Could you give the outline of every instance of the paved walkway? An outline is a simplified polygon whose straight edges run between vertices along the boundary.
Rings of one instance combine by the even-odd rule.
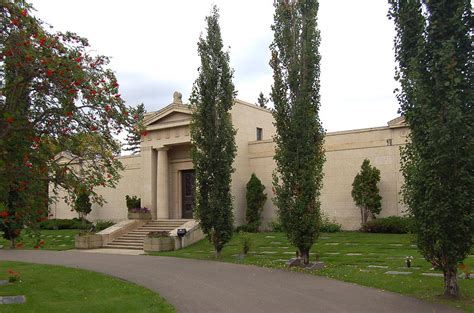
[[[39,263],[61,265],[91,270],[104,273],[136,283],[158,292],[174,306],[178,312],[208,313],[215,312],[243,312],[247,313],[262,312],[275,312],[294,313],[300,312],[343,313],[347,312],[356,313],[406,313],[410,312],[423,313],[459,312],[443,306],[432,304],[393,293],[342,282],[326,278],[303,274],[236,264],[163,257],[119,255],[88,253],[77,251],[36,251],[20,250],[16,251],[0,250],[0,260],[12,260]]]

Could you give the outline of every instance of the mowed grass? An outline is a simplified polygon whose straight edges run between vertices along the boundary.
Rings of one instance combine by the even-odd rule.
[[[444,299],[440,296],[443,292],[443,277],[436,277],[424,276],[423,273],[441,273],[432,269],[431,264],[424,260],[415,247],[412,239],[409,235],[387,234],[372,234],[352,232],[340,232],[342,233],[321,234],[311,251],[311,260],[314,261],[318,255],[321,261],[325,262],[326,268],[322,270],[311,272],[299,269],[291,269],[298,271],[305,271],[310,274],[326,276],[344,281],[391,291],[416,297],[423,300],[446,304],[470,312],[474,312],[474,279],[460,279],[459,283],[462,294],[462,299],[454,301]],[[244,258],[240,256],[242,251],[241,236],[236,234],[230,243],[224,247],[220,261],[247,264],[275,268],[288,269],[284,262],[295,256],[296,248],[289,244],[284,233],[261,233],[257,234],[249,234],[253,243],[249,255]],[[207,240],[203,240],[184,249],[170,252],[154,253],[152,255],[169,256],[208,260],[215,260],[212,246]],[[474,255],[470,255],[464,262],[474,271]],[[408,255],[414,258],[411,269],[406,267],[405,259]],[[398,275],[384,274],[388,271],[410,272],[410,275]]]
[[[75,235],[78,234],[79,230],[69,229],[63,230],[41,230],[40,240],[44,240],[44,245],[41,245],[40,249],[51,250],[65,250],[74,249]],[[22,249],[34,249],[37,242],[36,238],[24,231],[23,231],[20,238],[15,241],[18,243],[22,243],[23,245]],[[10,246],[10,241],[4,239],[0,232],[0,245],[4,245],[3,249],[8,249]]]
[[[94,272],[57,266],[33,264],[18,262],[0,262],[0,279],[8,279],[8,268],[20,273],[21,281],[10,285],[0,286],[0,296],[15,295],[26,295],[26,304],[18,304],[0,305],[0,312],[5,313],[15,312],[19,313],[26,312],[31,313],[36,312],[40,313],[71,312],[105,313],[110,312],[158,312],[162,313],[175,312],[174,308],[156,293],[141,286],[98,273]]]

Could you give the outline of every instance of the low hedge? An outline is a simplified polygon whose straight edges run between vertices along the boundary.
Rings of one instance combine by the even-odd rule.
[[[408,217],[390,216],[391,217],[381,218],[369,221],[362,226],[361,231],[369,233],[386,233],[401,234],[410,233],[412,226],[412,219]]]
[[[49,219],[42,222],[40,222],[40,229],[50,230],[67,229],[88,229],[92,227],[93,227],[93,223],[89,221],[85,220],[81,220],[76,218],[72,219]]]

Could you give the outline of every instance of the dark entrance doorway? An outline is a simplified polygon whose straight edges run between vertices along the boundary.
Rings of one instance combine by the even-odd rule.
[[[182,178],[182,218],[191,219],[193,218],[193,205],[194,197],[195,175],[195,170],[186,170],[181,172]]]

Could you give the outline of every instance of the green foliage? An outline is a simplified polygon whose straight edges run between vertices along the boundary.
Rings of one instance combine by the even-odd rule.
[[[125,197],[126,201],[126,205],[128,209],[129,210],[139,208],[141,208],[141,198],[139,198],[136,196],[132,196],[126,195]]]
[[[39,228],[42,229],[49,230],[72,229],[89,229],[94,226],[93,225],[92,223],[86,220],[84,220],[73,218],[75,219],[50,219],[43,221],[39,223]]]
[[[229,66],[229,52],[224,52],[219,23],[219,16],[218,9],[214,6],[211,15],[206,17],[207,29],[205,37],[200,37],[198,44],[198,51],[201,61],[198,77],[194,84],[190,100],[193,110],[190,128],[192,148],[192,156],[196,178],[196,187],[194,211],[202,229],[214,246],[217,257],[224,246],[231,238],[233,233],[233,220],[231,188],[231,175],[233,171],[232,164],[236,154],[235,133],[231,120],[230,111],[234,103],[235,93],[234,86],[232,82],[233,72]]]
[[[98,220],[94,222],[94,226],[96,231],[98,232],[108,228],[116,224],[115,223],[115,222],[108,220]]]
[[[330,219],[329,215],[323,212],[321,212],[321,217],[320,232],[329,233],[341,232],[342,230],[342,225],[338,223],[333,219]]]
[[[411,232],[413,225],[413,219],[409,217],[391,216],[386,218],[380,218],[373,220],[367,222],[362,225],[361,231],[371,233],[384,233],[405,234]]]
[[[146,111],[145,107],[143,103],[141,103],[134,109],[133,113],[133,117],[136,122],[135,126],[127,135],[126,139],[127,145],[122,149],[125,151],[129,151],[133,153],[131,154],[136,154],[140,152],[140,145],[142,136],[146,136],[146,132],[142,131],[143,127],[143,121]]]
[[[243,255],[247,255],[251,248],[253,244],[253,242],[251,236],[249,236],[249,233],[243,232],[239,232],[240,241]]]
[[[296,245],[306,264],[309,260],[309,251],[318,235],[319,229],[320,202],[319,198],[323,175],[322,169],[325,158],[323,150],[324,132],[319,119],[320,98],[319,93],[320,56],[318,50],[321,35],[317,29],[317,20],[318,2],[314,0],[292,1],[279,0],[274,2],[275,9],[273,29],[275,39],[271,45],[272,58],[270,64],[273,70],[274,83],[272,87],[271,97],[275,107],[273,114],[275,120],[276,134],[274,138],[276,145],[275,153],[276,169],[273,176],[275,195],[274,202],[278,209],[278,215],[291,243]]]
[[[270,227],[273,232],[284,232],[284,230],[282,224],[279,220],[280,219],[274,219],[268,223],[269,229]]]
[[[79,217],[80,220],[84,220],[86,215],[88,215],[92,210],[92,204],[90,200],[90,193],[82,191],[83,192],[79,192],[75,201],[74,208],[74,210],[78,213]]]
[[[0,202],[5,205],[10,217],[20,226],[34,230],[38,221],[46,215],[48,201],[56,200],[59,188],[63,189],[65,202],[72,204],[79,186],[89,191],[93,202],[103,203],[104,199],[93,190],[95,186],[115,187],[120,177],[119,172],[124,167],[115,156],[120,153],[120,145],[115,136],[133,127],[134,120],[119,93],[119,85],[113,71],[107,68],[109,61],[107,57],[96,55],[90,47],[87,40],[73,33],[50,32],[47,26],[29,13],[36,11],[25,1],[3,1],[0,10],[2,29],[0,37],[0,81],[0,99]],[[51,196],[48,200],[48,185]],[[43,211],[43,215],[36,212]]]
[[[257,100],[257,105],[263,108],[266,108],[267,103],[268,105],[269,100],[264,96],[263,92],[260,92],[259,96]]]
[[[267,199],[267,195],[264,193],[265,187],[261,182],[259,178],[253,173],[250,179],[246,186],[246,199],[247,203],[246,218],[247,223],[249,232],[257,232],[259,227],[262,222],[262,216],[263,207]]]
[[[424,1],[390,0],[391,7],[389,15],[394,21],[396,27],[395,50],[398,66],[396,77],[402,88],[397,95],[400,105],[400,111],[410,129],[409,142],[402,150],[401,167],[404,176],[403,199],[414,220],[414,230],[417,236],[417,244],[423,256],[436,267],[443,270],[445,281],[445,296],[458,298],[457,265],[465,259],[473,244],[474,222],[474,172],[474,99],[472,91],[473,81],[473,22],[471,0],[438,0]]]
[[[379,193],[379,189],[377,185],[380,180],[380,170],[375,167],[370,165],[370,161],[368,159],[364,159],[361,167],[361,171],[355,176],[352,186],[353,186],[351,194],[354,201],[360,208],[362,225],[367,222],[369,215],[375,220],[375,214],[379,214],[381,210],[381,202],[382,198]]]

